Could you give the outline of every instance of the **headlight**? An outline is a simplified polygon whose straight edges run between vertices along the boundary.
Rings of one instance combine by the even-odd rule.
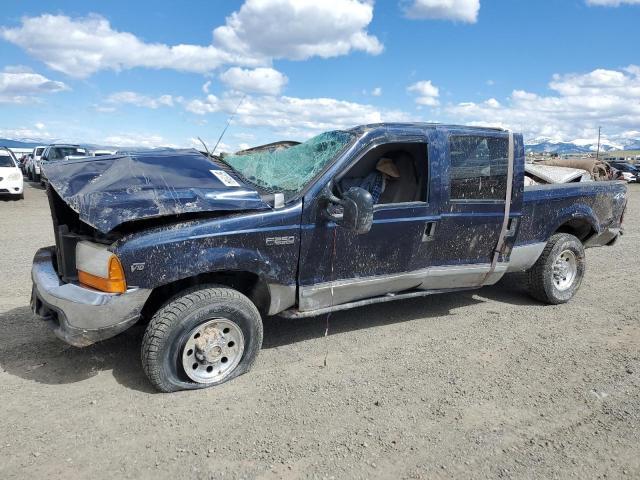
[[[8,177],[8,180],[18,180],[22,178],[22,174],[19,172],[13,172],[15,173],[11,173]]]
[[[108,251],[106,246],[86,241],[77,242],[76,249],[76,266],[78,273],[78,279],[81,284],[106,292],[113,293],[124,293],[126,290],[126,284],[124,272],[121,263],[116,255]]]

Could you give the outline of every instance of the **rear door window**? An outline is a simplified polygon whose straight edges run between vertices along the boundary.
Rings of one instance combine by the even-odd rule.
[[[506,195],[508,159],[508,137],[479,135],[451,135],[450,140],[450,157],[451,161],[450,174],[450,199],[459,201],[470,200],[504,200]]]

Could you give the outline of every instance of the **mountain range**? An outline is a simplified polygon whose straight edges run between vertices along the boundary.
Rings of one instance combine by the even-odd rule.
[[[563,154],[586,153],[595,153],[598,147],[596,143],[592,143],[582,140],[576,140],[572,142],[555,142],[549,139],[540,138],[527,143],[525,149],[527,153],[552,153]],[[602,142],[600,146],[600,151],[605,152],[617,150],[640,150],[640,139],[627,141],[623,144],[614,144]]]
[[[597,144],[588,143],[584,141],[562,142],[555,142],[549,139],[542,138],[538,138],[526,144],[525,149],[527,153],[555,153],[559,154],[582,153],[594,153],[597,149]],[[0,138],[0,146],[5,146],[11,148],[32,148],[39,145],[45,145],[49,143],[48,141],[39,141],[36,139],[12,139]],[[605,152],[613,150],[640,150],[640,139],[636,139],[630,141],[624,145],[614,145],[606,143],[602,143],[600,147],[601,151]],[[97,147],[94,145],[86,145],[90,147]]]

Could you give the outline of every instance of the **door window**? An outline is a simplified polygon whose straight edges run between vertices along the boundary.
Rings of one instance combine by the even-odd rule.
[[[450,157],[451,161],[450,176],[450,200],[504,200],[506,195],[508,160],[508,138],[477,135],[452,135],[450,139]]]
[[[353,187],[365,188],[371,194],[376,205],[395,204],[414,202],[425,202],[427,198],[426,182],[428,173],[427,150],[427,143],[391,143],[378,146],[366,152],[348,172],[339,178],[336,185],[339,196]]]

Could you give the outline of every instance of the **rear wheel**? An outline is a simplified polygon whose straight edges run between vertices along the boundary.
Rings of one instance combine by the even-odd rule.
[[[552,235],[536,263],[527,273],[529,292],[535,298],[548,304],[559,304],[568,302],[576,293],[584,276],[586,266],[584,248],[579,239],[572,235],[563,233]]]
[[[261,319],[256,307],[248,298],[237,291],[226,287],[208,286],[188,290],[165,305],[156,313],[147,327],[142,344],[142,362],[144,370],[154,387],[163,392],[204,388],[224,383],[248,371],[255,361],[262,344],[263,329]]]

